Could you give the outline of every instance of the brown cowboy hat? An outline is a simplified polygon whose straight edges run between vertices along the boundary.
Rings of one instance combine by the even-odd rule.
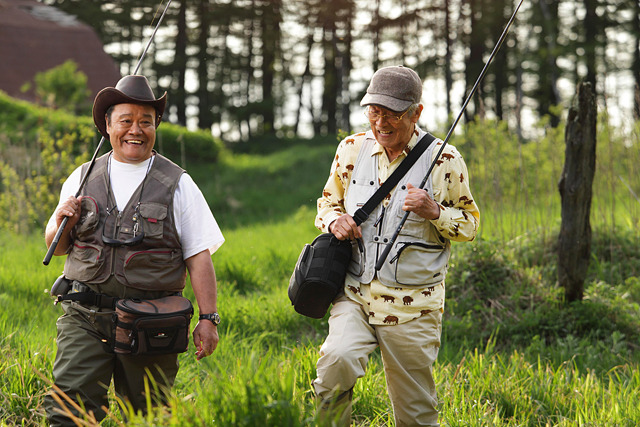
[[[160,98],[156,99],[146,77],[139,75],[128,75],[120,79],[115,87],[108,87],[101,90],[96,96],[93,106],[93,116],[94,122],[99,131],[105,138],[110,139],[106,129],[106,121],[105,114],[110,107],[117,104],[126,103],[140,104],[153,106],[157,112],[156,123],[156,128],[159,125],[166,105],[166,91]]]

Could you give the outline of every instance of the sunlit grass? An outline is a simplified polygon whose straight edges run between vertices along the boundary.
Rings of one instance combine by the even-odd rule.
[[[593,232],[592,251],[583,302],[569,306],[562,304],[562,291],[557,285],[555,244],[560,224],[560,198],[557,189],[563,154],[562,132],[550,130],[546,139],[519,144],[500,127],[487,122],[469,131],[466,141],[453,141],[468,161],[472,188],[482,214],[480,233],[475,243],[454,244],[447,286],[442,346],[435,370],[443,426],[639,426],[640,354],[637,344],[640,338],[640,200],[639,149],[605,127],[600,129],[605,143],[600,145],[591,215]],[[327,332],[327,320],[306,319],[293,311],[286,293],[290,273],[303,245],[319,233],[313,226],[315,206],[338,141],[327,144],[291,146],[278,152],[236,155],[226,153],[217,164],[193,164],[190,171],[203,190],[226,237],[226,242],[213,257],[219,284],[220,345],[213,355],[197,363],[193,346],[179,357],[181,367],[167,407],[154,409],[145,418],[131,414],[125,425],[190,426],[315,426],[312,386],[319,347]],[[56,319],[62,312],[45,292],[62,270],[64,258],[55,256],[48,268],[42,265],[45,250],[41,232],[20,236],[3,230],[0,234],[0,421],[1,425],[45,425],[42,398],[48,389],[55,350]],[[355,384],[354,419],[355,426],[393,426],[393,418],[378,350],[372,354],[365,377]],[[113,398],[106,426],[124,425],[117,401]],[[184,294],[193,300],[189,286]]]

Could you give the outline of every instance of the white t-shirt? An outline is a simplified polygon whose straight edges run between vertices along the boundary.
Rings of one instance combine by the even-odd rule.
[[[218,225],[202,193],[193,180],[188,174],[183,173],[174,194],[173,210],[177,232],[182,246],[184,260],[207,249],[212,255],[224,242],[224,238]],[[131,197],[146,176],[149,166],[154,157],[138,164],[134,164],[118,162],[112,157],[110,161],[110,176],[111,186],[119,211],[123,210]],[[76,194],[82,177],[81,166],[68,177],[61,189],[60,200],[63,201]],[[49,226],[55,226],[55,213],[49,220]]]

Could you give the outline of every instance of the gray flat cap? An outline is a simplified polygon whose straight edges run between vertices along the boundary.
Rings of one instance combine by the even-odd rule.
[[[360,105],[365,106],[373,104],[382,106],[390,110],[399,112],[407,109],[413,104],[420,103],[422,94],[422,81],[416,72],[409,68],[402,66],[388,66],[380,69],[374,73],[368,87],[365,95],[362,99]]]

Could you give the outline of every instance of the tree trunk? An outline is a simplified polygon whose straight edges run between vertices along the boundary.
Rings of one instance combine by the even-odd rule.
[[[494,79],[494,112],[498,120],[503,120],[504,110],[503,101],[503,97],[508,85],[508,79],[506,78],[511,72],[508,68],[507,54],[510,49],[501,49],[496,54],[494,60],[494,66],[492,67]],[[499,39],[505,23],[513,11],[507,9],[507,3],[503,0],[494,0],[492,4],[494,11],[490,20],[491,24],[491,32],[492,44],[495,45]],[[507,16],[503,15],[508,12]]]
[[[303,92],[305,84],[309,76],[311,76],[311,71],[310,67],[311,59],[310,57],[314,42],[313,34],[313,30],[310,30],[307,39],[307,48],[305,51],[305,68],[303,73],[300,77],[300,83],[297,90],[298,98],[298,108],[296,109],[293,134],[298,135],[300,124],[301,113],[303,106]],[[313,109],[310,105],[309,110],[311,115],[313,115]],[[310,93],[312,88],[309,88]]]
[[[544,52],[540,62],[538,92],[539,105],[538,110],[541,116],[546,115],[550,115],[550,123],[552,127],[557,127],[560,122],[560,118],[556,113],[552,112],[552,107],[561,104],[561,98],[558,89],[558,82],[560,74],[557,64],[557,38],[559,21],[558,16],[558,2],[553,0],[539,0],[539,4],[542,15],[545,31],[547,35],[544,39],[546,42],[546,50],[541,50]]]
[[[272,0],[262,5],[261,25],[262,51],[262,61],[261,65],[262,77],[262,86],[263,120],[261,133],[266,134],[270,134],[275,133],[276,97],[274,89],[275,66],[280,45],[281,0]]]
[[[445,74],[446,100],[446,109],[448,117],[452,115],[452,109],[451,94],[453,86],[453,78],[451,69],[452,65],[452,60],[453,42],[451,38],[451,22],[450,1],[444,1],[445,22],[444,33],[444,38],[446,47],[445,56],[444,72]]]
[[[336,114],[337,110],[336,104],[337,96],[338,71],[336,65],[336,30],[334,22],[327,22],[323,30],[324,68],[322,102],[322,118],[325,123],[325,130],[322,134],[337,134]]]
[[[636,2],[634,6],[633,33],[635,39],[634,42],[634,50],[632,70],[635,79],[634,102],[634,117],[636,120],[640,119],[640,2]]]
[[[373,34],[373,55],[372,66],[374,72],[378,70],[380,66],[380,58],[379,58],[381,38],[380,15],[380,0],[376,0],[375,5],[374,15],[372,28]]]
[[[585,59],[587,71],[585,81],[592,84],[592,89],[594,93],[597,91],[596,80],[597,73],[596,66],[596,47],[598,43],[599,33],[599,19],[596,10],[597,4],[597,0],[583,0],[586,11],[584,22],[585,33],[584,36]]]
[[[482,11],[482,0],[470,0],[468,16],[469,22],[469,34],[467,38],[467,49],[468,55],[465,62],[465,79],[466,89],[463,98],[465,100],[467,92],[469,93],[482,69],[483,65],[483,55],[484,51],[485,35],[481,28],[480,22]],[[484,81],[481,81],[477,88],[476,92],[470,101],[468,107],[464,112],[465,122],[473,121],[476,116],[482,118],[483,113],[482,98],[484,95]]]
[[[354,8],[349,8],[349,14],[345,22],[345,36],[343,42],[344,47],[341,56],[340,70],[341,76],[341,121],[340,125],[342,130],[351,133],[350,116],[351,116],[350,97],[349,89],[351,85],[351,80],[350,78],[352,66],[351,57],[352,59],[352,25],[355,18],[351,15],[355,13]]]
[[[565,165],[558,185],[561,198],[562,219],[558,243],[558,282],[565,290],[565,302],[582,300],[584,292],[584,282],[590,258],[591,230],[589,217],[592,195],[592,185],[595,171],[596,153],[596,123],[597,109],[592,85],[586,82],[579,85],[577,96],[568,114],[565,136]]]
[[[177,19],[177,32],[175,44],[175,57],[174,64],[177,74],[177,80],[176,89],[171,103],[176,107],[177,119],[177,123],[186,127],[186,92],[185,85],[187,69],[187,53],[186,53],[188,41],[186,17],[187,7],[186,1],[184,0],[180,3],[180,7]]]
[[[210,101],[209,80],[208,50],[209,28],[210,22],[208,18],[209,13],[207,0],[201,0],[198,4],[199,29],[197,41],[198,49],[198,61],[197,70],[198,88],[197,92],[198,104],[198,127],[201,129],[211,129],[213,122]]]

